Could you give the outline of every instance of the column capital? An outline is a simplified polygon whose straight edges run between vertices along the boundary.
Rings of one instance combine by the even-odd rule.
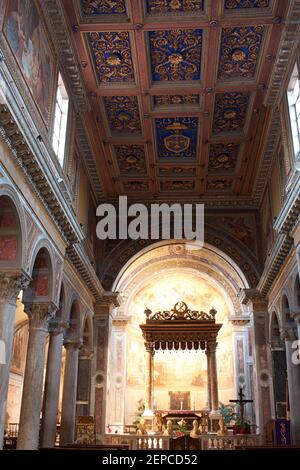
[[[82,347],[83,343],[82,339],[78,338],[80,339],[76,338],[78,339],[66,339],[64,342],[64,347],[68,350],[74,349],[79,349]]]
[[[123,300],[122,297],[119,292],[115,292],[105,291],[100,301],[97,302],[96,307],[96,312],[97,310],[97,306],[102,307],[118,307],[122,304]]]
[[[238,295],[239,300],[244,304],[249,306],[252,307],[253,311],[267,311],[268,303],[268,301],[265,296],[264,296],[256,289],[241,289]]]
[[[88,346],[83,344],[81,348],[80,347],[80,352],[79,352],[81,360],[82,359],[92,359],[93,355],[94,355],[94,351]]]
[[[10,271],[0,272],[0,301],[13,302],[15,303],[18,295],[20,291],[27,288],[31,280],[30,276],[22,270],[18,270],[14,271]]]
[[[29,328],[43,331],[48,332],[49,323],[51,319],[54,316],[57,309],[56,305],[52,302],[34,302],[30,303],[24,303],[24,310],[29,318]]]
[[[297,340],[298,337],[295,328],[282,328],[280,331],[280,338],[285,341],[293,341]]]
[[[206,354],[213,353],[215,353],[217,348],[218,343],[217,342],[215,339],[212,339],[207,341]]]
[[[292,318],[294,319],[297,325],[300,325],[300,312],[293,312],[295,313],[291,313]]]
[[[49,325],[49,333],[54,336],[55,335],[64,334],[65,332],[69,326],[70,325],[66,322],[62,321],[58,321],[54,318],[50,320]]]
[[[151,353],[152,356],[154,356],[155,352],[154,343],[152,342],[146,342],[144,343],[146,351],[146,352]]]

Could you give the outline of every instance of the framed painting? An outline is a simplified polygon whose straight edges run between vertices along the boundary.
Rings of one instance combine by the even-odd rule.
[[[26,354],[28,335],[28,324],[27,322],[15,330],[13,341],[13,349],[12,353],[11,366],[10,368],[12,372],[16,374],[22,375],[24,374]]]
[[[10,0],[5,2],[5,8],[3,24],[3,34],[14,57],[22,73],[23,77],[40,112],[47,127],[49,127],[51,111],[51,106],[53,101],[55,70],[55,58],[53,49],[44,23],[41,17],[38,5],[34,0]]]

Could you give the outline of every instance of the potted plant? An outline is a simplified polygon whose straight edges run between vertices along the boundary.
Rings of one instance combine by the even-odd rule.
[[[241,420],[239,417],[236,421],[235,425],[233,427],[233,433],[236,434],[249,434],[251,433],[251,429],[249,421],[245,420]]]
[[[232,424],[236,422],[237,418],[237,414],[233,405],[226,405],[220,402],[220,405],[219,410],[221,414],[224,419],[224,423],[226,427],[230,427]]]

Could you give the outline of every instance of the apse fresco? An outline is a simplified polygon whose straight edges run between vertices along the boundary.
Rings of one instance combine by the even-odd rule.
[[[128,306],[128,314],[132,318],[127,328],[127,376],[126,399],[126,413],[125,422],[129,423],[133,421],[138,407],[138,400],[144,397],[145,348],[139,325],[145,321],[144,311],[146,307],[154,311],[171,309],[177,301],[184,300],[191,309],[207,311],[213,306],[217,311],[216,321],[223,324],[218,336],[217,360],[218,364],[219,394],[220,401],[226,402],[234,396],[233,355],[232,330],[231,324],[228,320],[229,308],[223,295],[220,290],[198,274],[187,270],[181,270],[175,269],[158,275],[142,286],[131,300]],[[207,404],[207,368],[205,351],[168,352],[159,351],[155,355],[154,382],[155,380],[154,391],[155,408],[163,410],[170,408],[170,393],[190,391],[190,409],[203,409]]]

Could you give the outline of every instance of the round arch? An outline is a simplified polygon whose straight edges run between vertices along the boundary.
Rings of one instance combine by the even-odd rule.
[[[69,302],[67,318],[68,326],[66,333],[66,339],[69,340],[75,340],[80,338],[81,330],[81,316],[80,305],[79,300],[76,294],[75,295],[74,293]]]
[[[53,264],[51,254],[47,243],[40,242],[36,247],[30,269],[30,274],[32,279],[28,287],[24,293],[24,303],[36,301],[50,302],[53,300],[54,280]]]
[[[15,194],[8,188],[5,190],[1,189],[0,194],[0,256],[0,268],[10,268],[25,269],[25,253],[24,246],[26,246],[26,233],[24,219],[24,215],[21,203]]]

